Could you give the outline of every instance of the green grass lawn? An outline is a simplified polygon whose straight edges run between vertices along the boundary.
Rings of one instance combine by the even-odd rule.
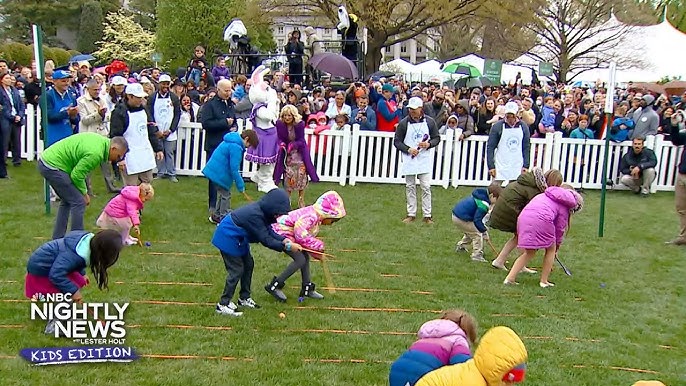
[[[214,228],[207,220],[206,179],[181,177],[179,184],[155,180],[156,198],[146,206],[141,228],[150,248],[129,247],[110,272],[110,292],[100,292],[92,285],[84,289],[85,301],[132,302],[127,313],[127,343],[143,355],[188,355],[191,359],[167,359],[146,357],[129,364],[92,364],[34,367],[16,356],[22,348],[64,346],[74,343],[42,335],[43,323],[28,320],[29,306],[23,300],[23,281],[28,254],[51,236],[54,215],[44,216],[41,180],[32,162],[10,170],[12,180],[0,180],[0,218],[4,246],[0,263],[0,385],[97,384],[128,385],[385,385],[390,364],[410,345],[419,326],[445,308],[465,308],[478,319],[480,335],[494,325],[508,325],[522,337],[529,353],[527,385],[630,385],[638,379],[659,379],[669,385],[686,385],[686,294],[684,280],[686,272],[686,249],[662,244],[676,235],[677,225],[672,193],[658,193],[645,200],[627,192],[608,192],[605,238],[597,238],[599,192],[586,192],[586,209],[576,216],[560,255],[575,276],[567,277],[557,268],[550,279],[558,285],[550,289],[538,288],[538,275],[519,275],[520,287],[503,287],[504,273],[453,251],[459,235],[449,219],[454,202],[472,191],[468,186],[456,190],[433,187],[434,226],[400,223],[405,214],[404,186],[364,184],[342,187],[332,184],[313,184],[307,192],[308,203],[330,188],[338,191],[345,200],[348,217],[320,232],[334,258],[328,263],[338,290],[333,294],[324,289],[325,300],[297,303],[299,273],[287,283],[288,304],[278,304],[261,288],[290,261],[288,257],[259,246],[252,247],[256,263],[252,295],[264,308],[246,311],[242,318],[216,316],[213,305],[218,301],[226,274],[220,255],[210,242]],[[97,195],[86,212],[86,226],[92,228],[108,198],[99,175],[94,178]],[[314,281],[322,286],[326,283],[320,265],[312,265]],[[492,230],[493,241],[498,248],[506,241],[506,235]],[[248,184],[249,194],[259,196],[254,185]],[[242,197],[235,197],[234,206],[243,205]],[[540,252],[533,266],[542,264]],[[149,301],[178,302],[169,304],[154,304]],[[643,374],[630,369],[657,372]]]

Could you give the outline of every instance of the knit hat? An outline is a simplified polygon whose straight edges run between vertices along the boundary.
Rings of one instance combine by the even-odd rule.
[[[343,218],[346,214],[342,198],[336,191],[328,191],[319,197],[313,206],[315,210],[321,217],[326,218],[338,219]]]
[[[584,204],[584,200],[582,196],[577,192],[573,190],[571,192],[574,194],[577,204],[574,208],[570,209],[572,213],[576,213],[582,210]]]
[[[642,97],[643,101],[645,101],[646,105],[650,105],[655,101],[655,97],[649,94],[647,94]]]
[[[544,192],[547,188],[546,178],[542,169],[538,167],[534,167],[531,171],[534,177],[534,178],[536,185],[541,192]]]

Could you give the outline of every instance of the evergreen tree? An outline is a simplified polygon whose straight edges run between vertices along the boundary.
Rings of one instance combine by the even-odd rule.
[[[77,49],[81,52],[86,53],[92,53],[97,49],[96,42],[101,39],[103,32],[103,11],[99,2],[95,1],[91,1],[83,5],[81,12]]]

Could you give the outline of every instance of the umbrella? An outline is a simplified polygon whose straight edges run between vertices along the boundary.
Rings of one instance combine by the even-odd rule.
[[[663,85],[664,89],[666,90],[668,94],[673,95],[677,95],[683,93],[686,89],[686,81],[677,80],[673,80]]]
[[[320,53],[312,56],[308,61],[308,62],[314,69],[331,74],[331,75],[344,77],[350,79],[358,79],[358,69],[354,63],[340,54],[330,53]]]
[[[452,63],[442,68],[443,72],[454,74],[462,74],[472,78],[479,77],[482,75],[478,69],[472,65],[465,63]]]
[[[70,58],[69,62],[71,63],[85,61],[96,60],[94,59],[96,58],[89,54],[78,54],[80,55],[76,55]]]
[[[388,71],[377,71],[368,76],[368,79],[373,79],[371,78],[378,79],[386,77],[392,77],[396,75],[394,72]]]
[[[490,79],[486,77],[478,76],[480,77],[464,77],[456,81],[454,87],[466,87],[470,88],[477,87],[491,87],[496,84]]]

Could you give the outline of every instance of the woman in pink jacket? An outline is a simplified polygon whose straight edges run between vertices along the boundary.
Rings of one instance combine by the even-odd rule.
[[[121,233],[123,245],[135,245],[139,239],[130,236],[130,231],[132,227],[139,236],[140,215],[139,211],[143,209],[144,203],[154,197],[154,188],[148,183],[143,183],[138,186],[127,186],[123,188],[119,194],[110,200],[97,220],[96,225],[103,229],[112,229]]]
[[[292,211],[285,215],[278,218],[276,223],[271,225],[275,232],[311,251],[324,252],[324,243],[316,237],[319,231],[319,225],[330,225],[344,217],[346,213],[341,195],[334,191],[329,191],[320,196],[313,205]],[[291,251],[286,252],[293,260],[280,275],[273,278],[272,282],[265,286],[265,290],[279,301],[284,302],[288,299],[281,289],[284,287],[286,280],[299,269],[302,275],[302,288],[300,294],[300,299],[307,297],[318,299],[322,299],[324,296],[315,291],[315,285],[311,281],[309,266],[309,255],[316,259],[322,258],[318,253],[303,251],[299,252]]]
[[[563,241],[564,234],[568,227],[571,214],[581,210],[583,203],[583,198],[568,185],[560,187],[548,187],[543,194],[539,194],[527,204],[518,217],[517,226],[518,248],[523,249],[524,253],[517,259],[505,280],[503,284],[518,284],[515,280],[518,272],[535,256],[537,249],[545,249],[543,267],[539,284],[543,288],[551,287],[555,285],[548,281],[555,255]]]

